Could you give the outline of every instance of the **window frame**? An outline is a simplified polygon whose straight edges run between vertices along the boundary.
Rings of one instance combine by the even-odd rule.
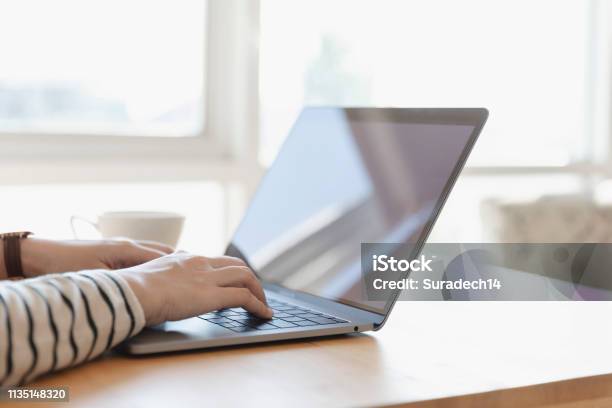
[[[204,89],[204,124],[202,132],[195,136],[173,137],[94,134],[14,133],[0,133],[0,183],[28,183],[102,181],[219,180],[240,178],[252,172],[252,167],[257,167],[256,154],[259,141],[258,98],[258,45],[256,41],[259,27],[259,1],[227,0],[207,0],[206,21]]]
[[[63,182],[216,180],[243,181],[252,189],[265,169],[259,162],[259,43],[259,0],[208,0],[206,18],[205,65],[204,92],[205,97],[204,130],[196,136],[166,137],[77,134],[12,134],[0,132],[0,184]],[[464,169],[464,176],[472,175],[566,173],[589,175],[612,176],[612,102],[612,68],[612,29],[608,22],[612,16],[612,9],[605,0],[590,0],[591,47],[589,53],[591,71],[588,95],[584,150],[576,154],[572,163],[562,166],[469,166]]]

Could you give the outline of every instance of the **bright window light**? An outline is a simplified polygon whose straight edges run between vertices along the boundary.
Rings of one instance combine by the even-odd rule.
[[[206,5],[204,0],[91,0],[87,1],[71,0],[7,0],[0,3],[0,133],[41,133],[176,136],[195,135],[202,131],[204,106],[203,89],[204,68]]]
[[[487,107],[492,114],[470,160],[470,165],[521,166],[565,165],[576,159],[574,154],[587,144],[585,113],[587,109],[589,67],[593,60],[589,52],[589,1],[561,0],[525,0],[503,1],[477,0],[310,0],[306,1],[262,0],[261,28],[262,161],[268,164],[302,105],[390,106],[405,107]]]

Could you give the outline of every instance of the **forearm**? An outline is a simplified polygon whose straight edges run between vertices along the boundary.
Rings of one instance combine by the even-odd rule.
[[[0,359],[0,385],[4,387],[27,383],[41,374],[77,364],[94,358],[142,329],[145,323],[142,309],[131,289],[122,278],[108,271],[84,271],[86,272],[55,275],[15,282],[6,281],[0,284],[0,354],[8,357]]]

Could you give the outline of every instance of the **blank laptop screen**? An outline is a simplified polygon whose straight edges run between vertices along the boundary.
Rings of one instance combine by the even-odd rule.
[[[304,110],[294,126],[268,173],[264,178],[231,242],[262,279],[285,287],[379,312],[384,311],[385,303],[365,301],[361,287],[360,244],[364,242],[417,242],[440,200],[445,188],[469,142],[474,129],[474,125],[439,123],[414,123],[386,116],[384,110],[370,110],[376,114],[353,118],[346,110],[338,108],[313,108]]]

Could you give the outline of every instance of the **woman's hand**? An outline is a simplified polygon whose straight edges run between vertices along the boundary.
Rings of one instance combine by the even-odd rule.
[[[147,326],[169,321],[179,320],[224,308],[241,307],[262,318],[271,318],[273,313],[267,304],[263,289],[253,272],[238,258],[226,257],[208,258],[189,254],[185,252],[177,252],[135,267],[117,271],[129,284],[143,308]]]
[[[146,241],[113,240],[91,241],[87,240],[61,241],[48,240],[31,237],[21,241],[21,250],[22,268],[26,277],[32,277],[52,273],[68,272],[91,269],[118,269],[130,267],[144,263],[174,251],[174,249],[164,244]]]

